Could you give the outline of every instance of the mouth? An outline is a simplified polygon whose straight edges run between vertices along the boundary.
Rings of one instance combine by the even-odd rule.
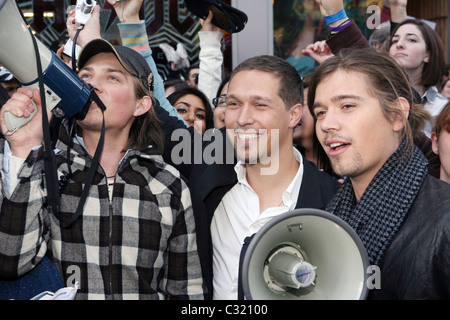
[[[336,156],[341,154],[347,150],[351,144],[346,142],[327,142],[326,144],[329,148],[329,152],[328,152],[330,156]]]
[[[92,101],[90,105],[90,108],[94,108],[98,107],[97,103],[94,101]]]
[[[258,140],[262,135],[263,134],[261,130],[255,130],[251,130],[242,131],[240,130],[235,131],[235,136],[237,140],[238,143],[243,144],[249,144],[253,142]]]

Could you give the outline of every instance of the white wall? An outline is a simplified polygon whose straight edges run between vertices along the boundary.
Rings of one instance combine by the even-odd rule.
[[[238,33],[232,34],[232,68],[236,67],[241,62],[250,57],[265,54],[273,55],[273,11],[272,0],[232,0],[231,2],[232,6],[246,13],[248,17],[248,21],[244,29]]]

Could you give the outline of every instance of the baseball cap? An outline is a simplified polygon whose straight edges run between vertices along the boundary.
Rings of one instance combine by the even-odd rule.
[[[185,4],[188,10],[195,15],[203,19],[206,19],[210,10],[213,12],[213,16],[212,23],[216,26],[223,30],[227,31],[229,33],[236,33],[242,30],[245,26],[248,20],[247,15],[243,12],[219,0],[185,0]]]
[[[104,39],[99,38],[89,41],[83,48],[80,53],[77,63],[79,70],[83,67],[90,58],[100,53],[113,53],[127,72],[138,78],[144,86],[151,94],[153,91],[153,75],[149,66],[145,59],[136,51],[128,47],[112,45],[111,43]]]

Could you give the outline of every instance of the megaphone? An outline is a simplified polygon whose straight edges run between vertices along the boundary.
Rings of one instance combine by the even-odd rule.
[[[62,118],[68,118],[79,114],[90,101],[91,87],[78,77],[76,73],[59,58],[56,54],[51,51],[36,38],[37,48],[34,45],[32,35],[20,13],[15,0],[0,0],[0,44],[0,63],[16,77],[22,85],[34,89],[39,87],[35,49],[37,49],[41,61],[47,108],[56,116]],[[36,112],[36,108],[29,118],[18,118],[10,113],[5,113],[5,121],[9,131],[13,132],[31,120]]]
[[[338,217],[328,212],[316,209],[295,209],[282,214],[274,218],[267,223],[253,236],[243,257],[241,274],[244,299],[253,300],[362,300],[367,298],[368,290],[366,283],[367,279],[368,258],[366,250],[357,234],[348,224]]]

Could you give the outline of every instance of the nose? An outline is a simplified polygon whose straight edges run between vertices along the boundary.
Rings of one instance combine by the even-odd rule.
[[[239,114],[237,118],[237,124],[242,127],[253,124],[254,122],[253,114],[251,106],[247,105],[244,105],[240,110]]]
[[[191,126],[193,126],[196,118],[195,117],[195,111],[190,108],[188,113],[186,113],[186,119],[185,119],[187,123]]]
[[[395,44],[396,47],[399,48],[404,48],[404,44],[403,39],[400,38],[400,40],[399,38]]]
[[[88,79],[84,79],[84,81],[92,86],[96,92],[101,92],[101,85],[99,79],[95,78],[93,76]]]
[[[328,132],[331,131],[338,131],[340,128],[339,115],[331,108],[327,110],[327,111],[318,121],[317,119],[316,127],[316,131]]]

